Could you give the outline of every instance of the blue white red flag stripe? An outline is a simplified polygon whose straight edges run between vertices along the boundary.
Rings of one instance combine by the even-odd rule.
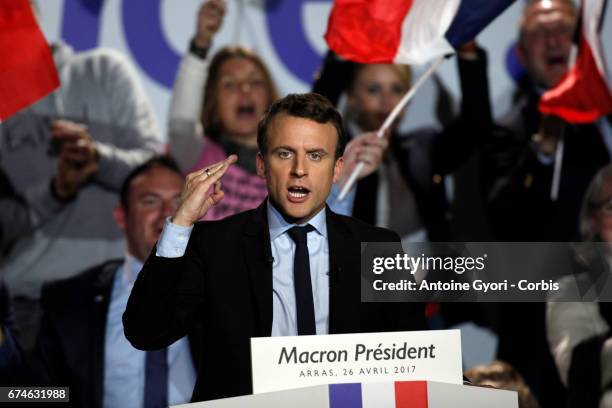
[[[334,6],[330,15],[327,32],[325,37],[330,48],[343,57],[353,61],[365,63],[397,63],[420,64],[453,52],[458,45],[472,39],[498,15],[506,9],[514,0],[335,0]]]
[[[362,394],[363,406],[366,407],[385,406],[392,407],[395,405],[395,382],[382,382],[380,383],[370,383],[362,389]]]
[[[329,402],[330,408],[362,408],[362,390],[361,383],[349,383],[345,384],[333,384],[329,385]]]
[[[411,381],[413,382],[402,381],[403,382],[333,384],[329,386],[329,408],[375,408],[384,407],[407,408],[428,408],[428,402],[427,381]]]
[[[462,0],[458,10],[450,26],[446,32],[445,36],[450,45],[455,48],[464,43],[473,39],[492,21],[514,2],[514,0]]]
[[[396,408],[428,408],[429,405],[428,400],[428,396],[427,381],[415,381],[409,382],[403,381],[405,382],[395,382],[395,390]]]

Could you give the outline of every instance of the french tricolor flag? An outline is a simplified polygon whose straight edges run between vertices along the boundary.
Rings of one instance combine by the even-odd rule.
[[[579,48],[576,62],[566,75],[555,88],[551,89],[542,96],[539,107],[540,111],[545,114],[558,116],[571,123],[588,123],[596,121],[598,118],[612,113],[612,79],[610,75],[610,67],[606,66],[606,57],[601,42],[600,35],[603,23],[604,11],[606,7],[606,0],[583,0],[581,4],[581,19],[578,25]]]
[[[515,0],[335,0],[325,37],[330,48],[339,55],[349,60],[364,63],[389,63],[422,64],[441,56],[453,53],[458,46],[474,38],[485,27],[510,5]]]
[[[375,408],[384,407],[407,408],[430,408],[428,403],[427,382],[424,381],[408,382],[362,383],[336,384],[329,385],[329,408]]]
[[[0,60],[0,121],[4,120],[13,114],[30,105],[51,92],[59,86],[59,79],[49,46],[39,28],[29,0],[0,0],[0,49],[2,53]]]
[[[328,408],[456,408],[460,407],[479,408],[518,408],[518,398],[516,392],[490,388],[424,381],[400,381],[396,382],[333,384],[323,387],[328,388]],[[322,407],[326,404],[318,404]]]

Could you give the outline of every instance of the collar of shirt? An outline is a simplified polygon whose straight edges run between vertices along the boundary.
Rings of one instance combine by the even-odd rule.
[[[127,252],[126,252],[125,256],[125,260],[122,267],[120,271],[121,275],[120,285],[121,289],[128,288],[132,287],[141,269],[142,269],[143,263]]]
[[[294,226],[299,224],[288,223],[268,199],[267,211],[270,238],[273,242],[278,237]],[[304,225],[309,224],[314,227],[317,233],[327,239],[326,211],[324,207]]]

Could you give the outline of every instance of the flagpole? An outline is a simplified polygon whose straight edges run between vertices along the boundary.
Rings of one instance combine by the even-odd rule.
[[[377,138],[382,138],[387,130],[391,125],[407,104],[411,100],[418,90],[428,78],[432,76],[447,56],[443,55],[438,58],[419,78],[394,108],[385,120],[377,133]],[[361,171],[362,171],[366,163],[359,161],[346,182],[343,186],[339,195],[339,200],[342,201],[355,183]]]
[[[553,202],[557,201],[559,193],[560,180],[562,167],[564,147],[564,136],[565,126],[563,126],[556,148],[554,166],[553,176],[551,188],[551,193],[550,197]]]

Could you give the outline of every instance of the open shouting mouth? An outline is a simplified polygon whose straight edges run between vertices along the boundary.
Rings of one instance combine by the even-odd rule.
[[[295,203],[301,203],[307,200],[310,192],[308,188],[301,186],[292,186],[288,188],[288,192],[287,196],[289,201]]]

